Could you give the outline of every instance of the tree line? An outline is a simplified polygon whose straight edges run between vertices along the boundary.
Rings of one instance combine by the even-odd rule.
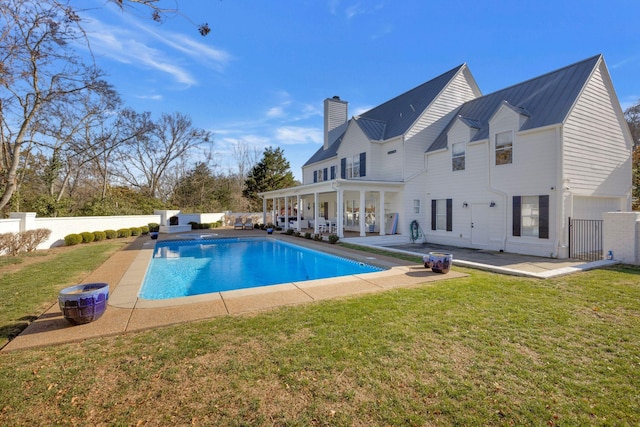
[[[56,0],[6,0],[0,3],[0,211],[5,215],[11,211],[31,211],[43,216],[103,215],[149,213],[158,208],[178,207],[186,211],[250,210],[257,207],[257,199],[246,188],[245,182],[252,174],[252,168],[272,159],[274,152],[279,159],[279,170],[286,178],[281,184],[291,185],[293,178],[281,149],[266,149],[262,161],[258,162],[259,153],[240,142],[235,145],[233,155],[237,163],[235,171],[224,171],[215,163],[214,140],[211,132],[194,126],[190,117],[182,112],[165,113],[153,118],[149,112],[138,112],[124,106],[116,90],[105,78],[105,73],[93,63],[88,63],[78,52],[78,44],[88,44],[79,15],[69,2]],[[128,0],[151,8],[153,20],[161,20],[162,14],[176,11],[159,8],[156,2]]]

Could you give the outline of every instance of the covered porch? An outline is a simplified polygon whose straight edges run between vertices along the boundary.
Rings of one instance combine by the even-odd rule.
[[[309,184],[261,193],[259,195],[263,200],[263,220],[266,221],[267,213],[271,213],[275,221],[274,225],[286,229],[292,228],[298,232],[309,228],[314,234],[323,233],[335,234],[343,239],[345,232],[356,233],[360,236],[375,234],[382,235],[395,233],[394,216],[401,210],[403,182],[387,182],[338,179],[324,182]]]

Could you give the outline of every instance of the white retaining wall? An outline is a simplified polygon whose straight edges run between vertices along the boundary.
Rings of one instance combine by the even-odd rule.
[[[115,230],[122,228],[139,227],[154,223],[167,226],[169,218],[173,216],[178,216],[180,225],[187,225],[192,221],[200,223],[213,223],[219,220],[225,221],[226,216],[231,213],[212,213],[182,214],[177,210],[158,210],[151,215],[104,216],[74,217],[37,218],[35,213],[11,213],[9,219],[0,219],[0,233],[16,233],[28,230],[43,228],[51,230],[51,236],[46,241],[39,245],[37,249],[47,249],[52,247],[64,245],[64,237],[69,234],[76,233],[102,231],[110,229]]]
[[[631,264],[640,265],[640,212],[611,212],[603,214],[603,248],[605,256],[612,250],[613,255],[613,259],[626,264]]]
[[[144,226],[150,223],[159,223],[160,215],[103,216],[77,217],[36,218],[36,213],[11,213],[10,218],[19,222],[19,227],[14,232],[43,228],[51,230],[51,235],[47,240],[38,246],[38,249],[44,249],[64,245],[64,238],[67,234],[86,232],[103,231],[108,229],[117,230],[121,228],[138,227]]]
[[[16,218],[12,218],[8,219],[0,219],[0,234],[7,233],[16,233],[20,231],[21,220]]]

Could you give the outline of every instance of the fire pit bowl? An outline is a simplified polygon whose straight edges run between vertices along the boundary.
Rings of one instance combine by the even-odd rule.
[[[60,309],[67,320],[74,325],[89,323],[99,318],[106,311],[109,292],[109,285],[106,283],[88,283],[69,287],[62,289],[58,295],[58,301]]]

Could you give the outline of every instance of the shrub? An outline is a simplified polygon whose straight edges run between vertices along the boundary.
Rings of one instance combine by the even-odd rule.
[[[191,221],[187,224],[191,225],[191,229],[193,230],[197,230],[199,229],[199,225],[198,223],[194,221]]]
[[[43,228],[32,230],[28,230],[22,233],[21,234],[21,244],[22,248],[28,252],[36,251],[37,246],[49,238],[51,234],[51,230]]]
[[[304,236],[306,239],[310,239],[312,238],[312,234],[309,232],[305,232]]]
[[[71,246],[76,245],[82,242],[83,241],[83,237],[79,234],[70,234],[64,237],[66,247],[67,246]]]
[[[14,256],[18,254],[22,246],[22,242],[19,233],[5,233],[0,236],[0,252],[7,251],[8,254]]]
[[[89,243],[94,241],[94,234],[90,232],[82,232],[80,234],[82,238],[82,242],[85,243]]]
[[[146,235],[149,234],[150,230],[149,226],[141,226],[140,229],[141,229],[141,233],[142,235]]]
[[[139,236],[141,233],[142,232],[140,227],[130,227],[129,229],[131,232],[131,236]]]
[[[329,243],[334,244],[338,242],[339,238],[339,236],[335,234],[332,234],[328,236],[328,239]]]
[[[323,237],[322,234],[319,233],[314,235],[314,240],[317,241],[323,241]]]
[[[114,239],[118,237],[117,231],[109,229],[110,230],[105,230],[105,234],[107,239]]]
[[[102,241],[106,239],[106,233],[103,231],[95,231],[93,232],[94,236],[94,241]]]
[[[212,226],[208,223],[200,223],[199,225],[199,229],[208,229]]]
[[[301,236],[301,232],[296,231],[295,233],[294,231],[294,235],[295,237],[299,237]]]
[[[131,230],[127,228],[117,229],[117,237],[122,238],[126,238],[131,236]]]
[[[294,229],[290,228],[286,230],[285,234],[289,235],[293,235],[294,233]]]
[[[5,251],[8,252],[9,246],[9,242],[13,233],[3,233],[1,234],[0,235],[0,255],[2,255]]]
[[[159,224],[155,223],[149,223],[148,226],[150,232],[159,232]]]

